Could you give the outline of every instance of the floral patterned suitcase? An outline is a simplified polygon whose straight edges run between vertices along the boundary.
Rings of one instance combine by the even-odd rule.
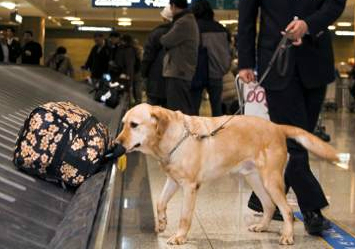
[[[51,102],[38,107],[31,112],[19,134],[16,145],[13,162],[20,169],[32,175],[36,175],[44,179],[52,181],[62,182],[70,186],[78,186],[87,178],[99,171],[103,166],[101,160],[108,149],[109,143],[109,134],[107,128],[88,112],[73,104],[68,102]]]

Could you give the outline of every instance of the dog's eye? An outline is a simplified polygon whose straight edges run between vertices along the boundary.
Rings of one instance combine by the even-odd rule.
[[[134,122],[130,122],[130,123],[131,128],[135,128],[139,125],[138,124]]]

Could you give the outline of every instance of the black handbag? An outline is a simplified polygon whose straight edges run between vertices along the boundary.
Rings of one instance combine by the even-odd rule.
[[[111,81],[111,77],[107,78],[103,77],[98,84],[97,88],[95,90],[94,100],[96,101],[105,103],[106,106],[113,108],[117,107],[119,103],[120,99],[126,88],[125,85],[126,83],[124,79],[120,79],[120,82],[113,82]]]
[[[208,52],[207,48],[203,46],[202,37],[201,32],[200,34],[200,43],[198,49],[198,57],[196,69],[195,74],[192,80],[191,84],[191,88],[192,90],[199,89],[206,87],[208,85],[209,77],[209,61]]]

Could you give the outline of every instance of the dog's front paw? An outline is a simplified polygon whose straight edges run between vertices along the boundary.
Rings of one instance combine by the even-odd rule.
[[[261,224],[253,224],[255,225],[250,225],[248,228],[248,230],[252,232],[256,232],[258,233],[263,232],[267,230],[267,227],[265,225]]]
[[[279,244],[282,245],[292,245],[294,244],[294,240],[292,235],[281,235],[280,239],[279,240]]]
[[[167,220],[165,219],[161,219],[160,221],[159,219],[156,225],[155,231],[158,233],[163,233],[165,231],[167,224]]]
[[[186,237],[187,236],[182,236],[174,235],[172,236],[168,239],[167,244],[172,245],[181,245],[185,244],[187,240]]]

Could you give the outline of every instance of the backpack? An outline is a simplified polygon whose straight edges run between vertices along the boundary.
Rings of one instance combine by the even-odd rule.
[[[66,185],[76,187],[83,183],[87,178],[101,170],[103,167],[102,159],[108,149],[110,142],[108,129],[93,116],[88,112],[69,102],[50,102],[34,109],[26,120],[22,129],[20,130],[16,144],[13,161],[16,167],[31,175],[36,175],[43,179],[50,181],[60,182]]]

